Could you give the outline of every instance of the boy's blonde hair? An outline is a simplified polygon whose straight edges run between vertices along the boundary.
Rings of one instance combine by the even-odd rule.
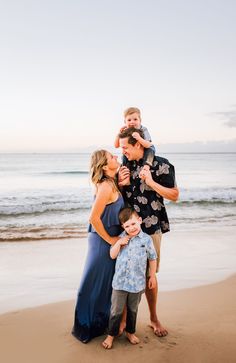
[[[134,107],[130,107],[128,108],[124,111],[124,115],[125,119],[128,115],[130,115],[134,113],[138,113],[138,114],[141,120],[141,112],[138,108]]]

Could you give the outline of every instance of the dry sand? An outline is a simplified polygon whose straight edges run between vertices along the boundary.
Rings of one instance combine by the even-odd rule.
[[[11,312],[0,316],[0,362],[5,363],[71,363],[142,362],[146,362],[205,363],[232,363],[236,361],[236,275],[226,280],[212,285],[170,292],[161,292],[159,298],[159,314],[162,322],[169,328],[169,335],[164,338],[157,338],[148,327],[148,310],[145,298],[143,297],[139,310],[137,329],[137,334],[141,340],[140,345],[132,346],[124,336],[116,339],[113,347],[110,351],[106,351],[100,346],[104,337],[99,337],[84,345],[70,335],[72,325],[74,309],[74,301],[69,301],[46,305],[40,307]]]

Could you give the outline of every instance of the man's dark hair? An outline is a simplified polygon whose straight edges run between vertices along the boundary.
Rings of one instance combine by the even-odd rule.
[[[144,134],[142,130],[141,129],[137,129],[133,127],[130,127],[119,133],[119,138],[128,138],[128,143],[134,146],[137,142],[137,140],[136,139],[132,137],[132,135],[134,132],[138,132],[142,138],[144,138]]]
[[[119,218],[121,225],[122,225],[129,220],[132,216],[133,215],[137,216],[138,217],[139,217],[138,213],[132,208],[130,207],[126,207],[122,209],[121,210],[119,213]]]

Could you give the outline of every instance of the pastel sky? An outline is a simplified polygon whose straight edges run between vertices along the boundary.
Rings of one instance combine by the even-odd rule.
[[[92,145],[112,145],[114,137],[123,123],[123,110],[131,105],[141,108],[143,124],[148,127],[153,140],[157,145],[202,142],[235,142],[236,138],[236,2],[228,0],[118,0],[42,0],[38,1],[0,0],[0,45],[1,49],[0,66],[0,151],[69,151]]]

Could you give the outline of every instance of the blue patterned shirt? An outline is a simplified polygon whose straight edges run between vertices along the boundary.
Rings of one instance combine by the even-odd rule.
[[[153,242],[150,236],[142,231],[136,236],[131,238],[128,244],[121,249],[117,257],[115,271],[112,284],[113,289],[118,290],[122,290],[136,293],[144,290],[146,283],[146,274],[147,260],[153,260],[157,259],[157,255],[154,247]],[[127,232],[122,232],[121,237],[125,236]]]

